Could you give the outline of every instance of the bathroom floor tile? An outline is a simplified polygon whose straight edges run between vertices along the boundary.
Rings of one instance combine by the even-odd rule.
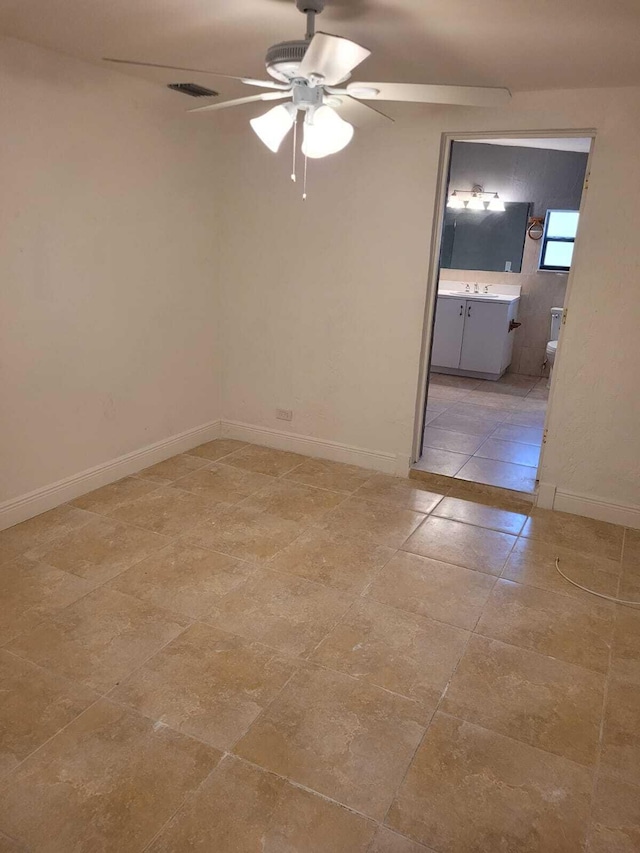
[[[590,555],[599,555],[615,561],[621,560],[623,536],[623,528],[609,523],[562,512],[534,508],[522,532],[523,536],[544,541]]]
[[[16,657],[0,649],[0,682],[2,686],[0,706],[0,776],[11,770],[94,702],[99,697],[88,688],[67,680]]]
[[[293,482],[287,482],[282,480],[268,486],[245,501],[243,507],[272,515],[283,519],[302,523],[307,525],[321,518],[345,500],[345,494],[307,486]]]
[[[536,486],[536,468],[474,456],[457,473],[457,477],[464,479],[518,491],[533,492]]]
[[[432,372],[429,376],[429,386],[430,390],[439,387],[448,387],[460,390],[469,391],[473,390],[481,385],[482,380],[468,377],[447,374],[443,374]]]
[[[635,853],[640,847],[640,788],[606,776],[600,776],[596,790],[592,812],[592,824],[588,849],[589,853]]]
[[[446,450],[441,450],[428,447],[424,447],[420,459],[416,464],[416,468],[430,472],[447,476],[452,476],[456,474],[471,457],[465,454],[457,453]]]
[[[455,853],[494,853],[498,850],[534,853],[578,853],[584,845],[592,782],[590,770],[565,759],[464,721],[438,713],[424,739],[385,821],[392,827],[440,851]]]
[[[607,671],[613,628],[613,612],[609,605],[585,601],[504,580],[498,580],[475,630],[480,634],[547,655],[602,673]]]
[[[633,601],[640,601],[640,531],[631,529],[626,529],[624,542],[622,562],[622,575],[619,593],[619,597],[625,599]]]
[[[115,591],[99,588],[53,616],[49,617],[33,630],[17,637],[8,644],[7,649],[14,654],[66,677],[80,682],[98,691],[105,692],[153,653],[183,631],[189,621]]]
[[[191,455],[185,453],[172,457],[140,471],[135,476],[142,479],[162,485],[167,485],[190,473],[208,465],[208,460]]]
[[[318,526],[330,532],[349,534],[356,538],[360,538],[390,547],[399,548],[424,519],[426,515],[394,505],[383,504],[378,501],[365,500],[355,497],[349,497],[340,506],[317,522]]]
[[[605,682],[604,676],[571,664],[480,636],[473,636],[451,680],[441,710],[445,712],[582,764],[592,766],[596,759]]]
[[[389,605],[462,628],[473,629],[495,583],[495,578],[483,573],[412,554],[400,552],[389,561],[367,590],[367,596]]]
[[[441,561],[496,575],[500,574],[516,540],[514,536],[430,515],[404,545],[403,550]]]
[[[169,540],[161,535],[104,517],[97,517],[81,528],[68,534],[50,545],[29,552],[30,556],[37,558],[57,568],[77,575],[95,583],[103,583],[134,564],[144,559],[167,545]]]
[[[82,526],[92,520],[93,516],[89,513],[68,505],[63,505],[7,529],[0,531],[0,565],[21,556],[27,551],[36,547],[40,547]]]
[[[412,840],[400,835],[384,826],[380,826],[376,834],[371,847],[369,848],[368,853],[435,853],[435,852]]]
[[[604,721],[604,728],[601,761],[603,771],[611,776],[640,786],[640,676],[630,677],[625,672],[619,675],[615,668],[609,682]],[[635,672],[640,673],[640,668]]]
[[[0,796],[0,825],[5,832],[25,843],[29,849],[54,853],[69,851],[143,850],[188,795],[193,793],[218,762],[221,754],[207,746],[101,700],[43,746],[12,773]]]
[[[481,415],[473,411],[473,407],[467,407],[462,410],[452,407],[430,422],[429,426],[433,428],[442,429],[460,433],[482,437],[488,437],[496,428],[502,417],[494,415]]]
[[[214,502],[233,504],[237,503],[276,482],[275,478],[249,472],[223,464],[215,464],[211,463],[207,467],[188,474],[175,482],[175,487],[192,493]]]
[[[356,492],[356,496],[363,499],[397,505],[417,512],[428,513],[437,505],[442,498],[442,494],[436,492],[428,491],[419,481],[382,474],[377,474],[372,477]]]
[[[110,517],[168,536],[178,536],[201,521],[215,517],[221,510],[213,502],[170,486],[161,486],[151,493],[119,506],[111,513]]]
[[[513,411],[508,420],[510,424],[539,429],[543,429],[546,416],[546,406],[545,401],[534,401],[541,403],[544,408],[539,410],[525,411]]]
[[[475,457],[484,458],[538,468],[540,452],[539,448],[534,445],[502,440],[491,436],[475,451]]]
[[[306,457],[298,454],[257,445],[248,445],[225,458],[225,464],[256,473],[278,477],[286,473],[306,461]]]
[[[446,518],[514,535],[519,534],[528,516],[523,513],[512,512],[487,506],[483,503],[449,497],[445,497],[432,512],[433,516]]]
[[[129,501],[147,494],[155,490],[158,486],[151,482],[145,482],[135,477],[126,477],[113,483],[108,484],[75,499],[71,502],[71,506],[102,515],[107,514],[120,505]]]
[[[159,607],[174,611],[195,619],[205,619],[221,597],[242,583],[256,569],[251,564],[205,549],[183,543],[172,543],[171,545],[120,574],[109,583],[109,587]]]
[[[244,734],[260,713],[275,697],[294,671],[294,665],[267,648],[205,625],[198,624],[190,627],[119,684],[108,696],[111,700],[128,706],[149,717],[222,750],[230,748],[237,739]]]
[[[495,431],[491,436],[492,439],[510,441],[532,445],[540,447],[542,443],[543,433],[543,428],[526,427],[511,423],[504,423],[499,425]]]
[[[309,654],[326,635],[351,604],[352,598],[339,591],[325,587],[295,576],[268,571],[259,570],[243,584],[225,595],[212,609],[206,621],[220,628],[278,649],[287,654],[303,656]]]
[[[284,475],[284,479],[293,481],[305,485],[339,492],[352,493],[367,481],[376,472],[353,465],[326,460],[316,459],[308,459],[288,473]]]
[[[258,851],[269,853],[366,853],[375,828],[374,823],[308,791],[293,786],[283,779],[231,756],[226,756],[196,794],[176,815],[150,848],[148,853],[177,853],[181,851],[200,851],[204,853],[240,853]]]
[[[475,503],[481,503],[488,507],[501,509],[512,512],[528,515],[531,511],[533,504],[533,495],[516,491],[512,491],[502,488],[466,480],[454,479],[448,491],[448,497],[469,500]]]
[[[468,455],[475,453],[484,440],[483,437],[460,433],[445,429],[428,426],[424,432],[424,446],[431,448],[463,454]]]
[[[216,461],[225,457],[239,450],[248,446],[246,442],[233,439],[220,438],[207,442],[187,451],[189,455],[200,457],[210,461]]]
[[[313,528],[306,531],[292,543],[274,557],[268,566],[273,570],[299,576],[321,584],[354,593],[360,593],[394,554],[395,550],[358,537],[336,531],[324,530]]]
[[[469,639],[468,632],[378,603],[372,599],[357,602],[324,639],[310,657],[312,661],[420,702],[430,709],[435,708]]]
[[[277,773],[376,819],[382,819],[421,739],[427,721],[422,708],[414,702],[335,672],[313,669],[298,672],[234,749],[235,753],[260,766]]]

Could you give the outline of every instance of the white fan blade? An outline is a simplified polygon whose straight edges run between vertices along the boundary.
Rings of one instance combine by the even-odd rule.
[[[329,99],[329,103],[342,118],[358,128],[363,128],[393,123],[393,119],[378,110],[352,98],[346,95],[336,96],[336,100],[340,100],[341,104],[333,103],[333,99]]]
[[[430,103],[487,107],[495,107],[505,105],[512,96],[507,88],[498,88],[401,83],[373,82],[350,83],[346,88],[349,94],[353,97],[365,100],[384,100],[421,103]]]
[[[370,55],[370,51],[354,42],[344,38],[319,32],[314,35],[307,49],[299,69],[300,76],[308,78],[313,74],[323,78],[323,83],[327,85],[334,85],[346,79],[354,68]]]
[[[252,78],[235,76],[207,70],[172,66],[146,62],[132,61],[114,58],[103,57],[103,61],[120,64],[171,70],[189,73],[207,74],[227,79],[237,80],[248,85],[280,90],[284,90],[290,87],[286,84],[281,84],[274,81],[266,80],[259,80]]]
[[[187,112],[192,113],[198,112],[213,111],[254,102],[276,100],[286,98],[290,96],[290,91],[284,92],[266,92],[255,95],[222,102],[214,103],[204,106],[188,110]]]

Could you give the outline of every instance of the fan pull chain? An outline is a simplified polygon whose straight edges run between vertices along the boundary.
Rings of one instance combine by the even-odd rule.
[[[302,199],[306,201],[307,195],[306,191],[307,183],[307,165],[308,159],[305,154],[304,163],[303,186],[303,190]]]
[[[297,180],[296,175],[296,160],[297,138],[297,124],[298,126],[297,116],[294,122],[293,131],[293,153],[292,168],[291,179],[294,183]]]

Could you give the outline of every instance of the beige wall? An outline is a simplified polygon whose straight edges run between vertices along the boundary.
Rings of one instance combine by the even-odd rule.
[[[147,84],[15,41],[2,40],[0,50],[0,195],[0,501],[21,495],[219,417],[219,375],[218,306],[215,229],[216,196],[210,176],[210,128],[196,127],[174,112],[174,95]]]
[[[638,281],[640,208],[623,200],[640,192],[640,163],[636,141],[640,132],[639,89],[531,93],[516,97],[509,108],[499,112],[445,108],[396,107],[397,124],[382,130],[359,132],[346,152],[310,166],[309,201],[300,202],[299,189],[288,181],[289,150],[273,158],[248,131],[246,115],[223,115],[218,126],[225,167],[221,188],[228,201],[223,260],[224,410],[227,418],[282,429],[273,412],[277,406],[294,409],[293,432],[409,457],[411,450],[437,168],[441,133],[598,128],[591,182],[579,239],[567,325],[557,371],[548,442],[541,474],[543,482],[567,492],[625,505],[639,505],[640,429],[638,366],[640,351],[640,304],[634,297],[634,283]]]

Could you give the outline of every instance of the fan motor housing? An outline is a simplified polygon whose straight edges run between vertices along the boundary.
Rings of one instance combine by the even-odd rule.
[[[267,72],[278,81],[288,83],[298,76],[298,71],[309,44],[308,40],[293,40],[279,43],[272,46],[268,49],[265,60]]]

